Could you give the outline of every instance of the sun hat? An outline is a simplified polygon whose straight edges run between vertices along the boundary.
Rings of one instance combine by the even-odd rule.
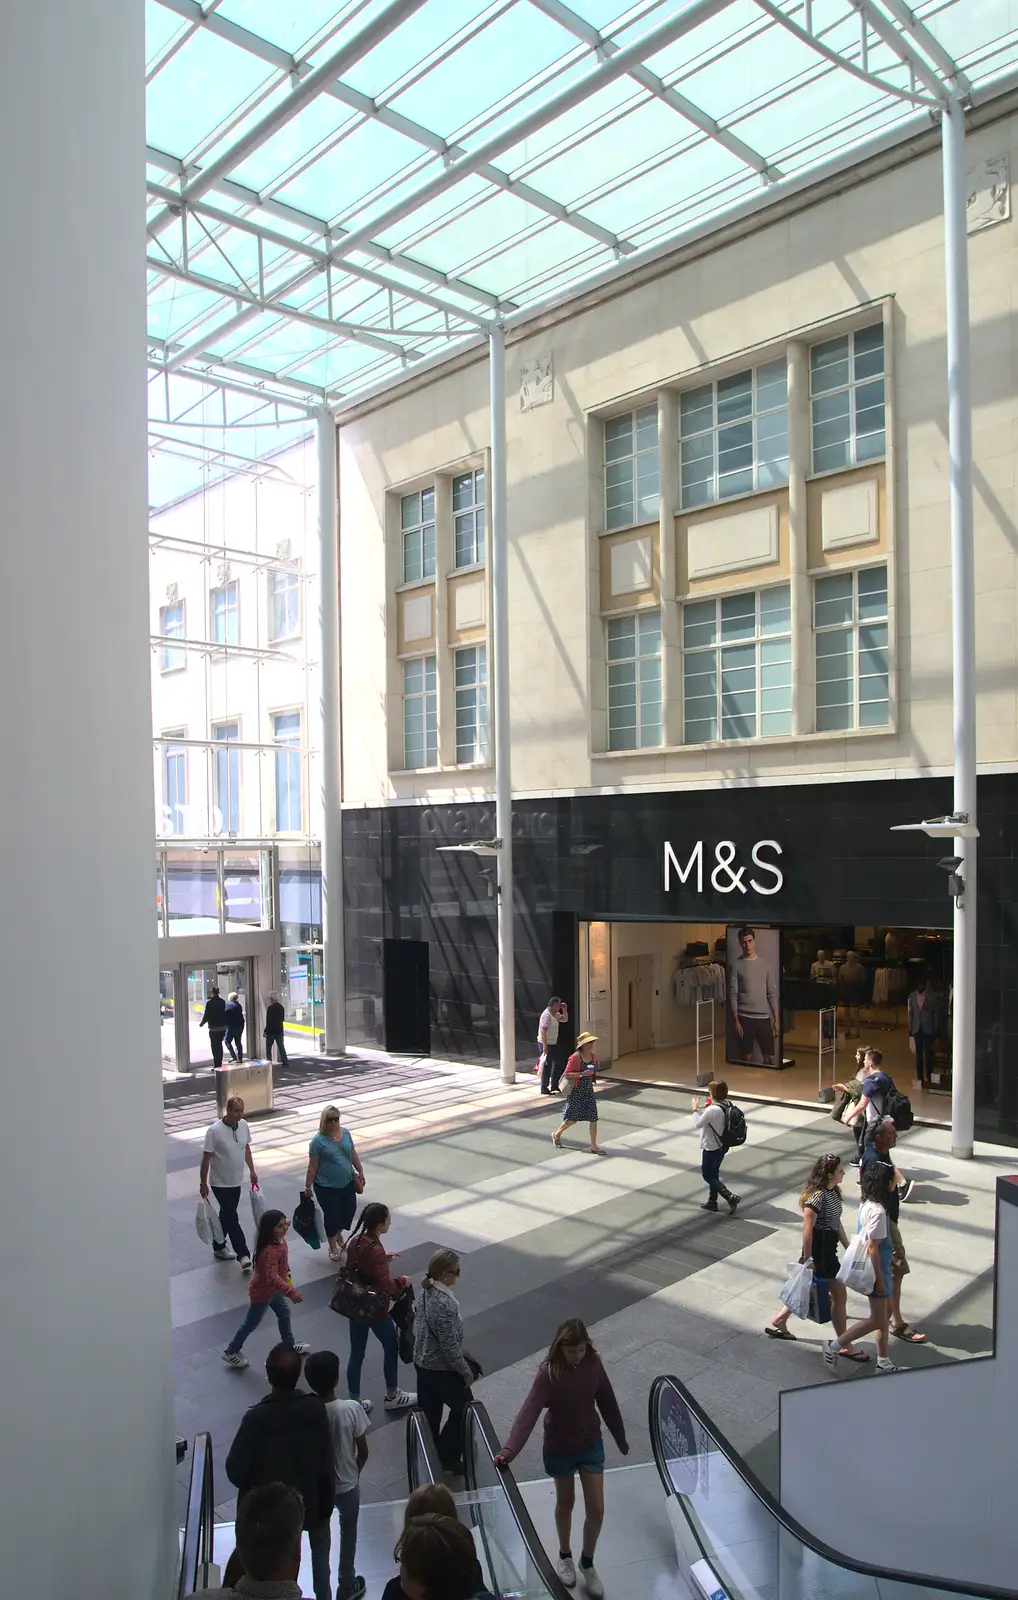
[[[598,1036],[588,1031],[579,1034],[576,1041],[577,1049],[586,1044],[591,1044],[597,1042]]]

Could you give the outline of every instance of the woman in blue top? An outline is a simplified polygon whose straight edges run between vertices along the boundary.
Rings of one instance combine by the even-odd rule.
[[[342,1260],[344,1245],[343,1233],[352,1225],[356,1209],[357,1195],[363,1191],[365,1184],[363,1169],[349,1130],[342,1127],[339,1108],[330,1104],[322,1111],[319,1131],[310,1141],[305,1193],[310,1197],[313,1190],[323,1214],[329,1246],[330,1260]]]

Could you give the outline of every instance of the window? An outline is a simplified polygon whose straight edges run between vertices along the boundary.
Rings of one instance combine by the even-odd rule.
[[[436,568],[434,489],[430,488],[401,498],[401,513],[403,582],[410,582],[434,576]]]
[[[488,722],[486,646],[479,645],[456,650],[454,654],[456,737],[456,761],[460,764],[484,762],[488,760]]]
[[[222,833],[239,834],[240,786],[239,750],[228,748],[239,740],[239,723],[232,722],[218,725],[213,729],[213,737],[217,747],[214,751],[214,803],[220,815],[218,831]]]
[[[818,732],[882,726],[889,722],[889,642],[886,565],[816,579],[814,585],[814,616],[816,683],[816,727]]]
[[[403,661],[403,767],[409,770],[438,766],[436,657],[432,655]]]
[[[181,836],[185,830],[185,809],[187,805],[187,751],[167,743],[164,747],[164,784],[165,802],[169,832]],[[174,730],[166,739],[185,738],[184,730]]]
[[[485,477],[482,469],[454,477],[452,488],[454,528],[455,568],[479,564],[485,560]]]
[[[300,832],[302,827],[302,778],[301,739],[301,715],[298,711],[273,715],[273,739],[278,748],[275,753],[275,826],[277,832]]]
[[[605,525],[608,530],[657,519],[659,499],[658,410],[656,403],[604,422],[605,477]]]
[[[661,621],[659,610],[648,610],[608,620],[606,628],[608,706],[608,749],[613,750],[630,750],[661,745],[662,735]]]
[[[180,639],[185,638],[185,605],[183,601],[178,601],[160,608],[160,632],[165,638]],[[186,650],[164,645],[161,657],[161,671],[165,673],[185,669],[187,663]]]
[[[238,585],[235,581],[211,590],[210,595],[211,625],[212,642],[219,645],[236,645],[238,641]]]
[[[269,573],[269,608],[270,642],[276,642],[297,637],[300,633],[301,624],[300,607],[300,580],[297,571],[286,569],[276,569]]]
[[[702,506],[743,493],[776,487],[788,481],[787,367],[784,357],[683,393],[680,398],[680,502],[683,510]]]
[[[828,472],[885,455],[885,399],[883,326],[879,323],[849,335],[813,346],[810,353],[810,378],[812,437],[812,466],[814,473]]]
[[[787,585],[688,603],[683,609],[684,737],[686,743],[755,738],[792,733],[790,589]]]

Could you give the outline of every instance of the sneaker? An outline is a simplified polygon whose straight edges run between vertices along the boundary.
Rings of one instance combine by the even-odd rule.
[[[906,1202],[911,1199],[917,1187],[916,1180],[908,1180],[900,1195],[901,1202]]]
[[[386,1397],[384,1401],[384,1408],[388,1411],[396,1411],[410,1408],[417,1404],[417,1397],[416,1393],[404,1391],[399,1388],[392,1397]]]
[[[737,1195],[731,1195],[728,1200],[730,1215],[735,1215],[742,1198]]]
[[[213,1247],[214,1256],[216,1260],[229,1262],[236,1259],[235,1253],[228,1244],[221,1247]]]
[[[231,1352],[228,1350],[224,1350],[221,1355],[221,1359],[224,1364],[230,1367],[238,1370],[247,1368],[249,1364],[246,1358],[239,1352]]]
[[[700,1209],[705,1211],[716,1212],[719,1210],[716,1200],[709,1200],[701,1204]]]
[[[901,1372],[905,1369],[893,1363],[889,1358],[877,1358],[875,1370],[879,1373],[890,1373]]]
[[[837,1340],[828,1340],[823,1347],[823,1359],[828,1368],[833,1372],[836,1368],[838,1359],[840,1355],[840,1345]]]
[[[373,1403],[370,1399],[357,1397],[352,1397],[359,1404],[366,1414],[370,1414],[373,1408]]]
[[[604,1594],[604,1586],[594,1566],[584,1567],[580,1565],[580,1575],[587,1593],[591,1600],[603,1600]]]
[[[238,1258],[238,1264],[242,1271],[246,1273],[252,1271],[252,1261],[250,1256],[245,1255]]]
[[[292,1347],[297,1354],[301,1356],[305,1356],[311,1353],[311,1344],[304,1342],[295,1342]]]
[[[366,1581],[364,1577],[357,1574],[349,1588],[337,1588],[336,1595],[336,1600],[361,1600],[366,1592]]]
[[[573,1559],[569,1557],[560,1557],[556,1563],[556,1569],[561,1582],[568,1588],[575,1587],[577,1579],[576,1569]]]

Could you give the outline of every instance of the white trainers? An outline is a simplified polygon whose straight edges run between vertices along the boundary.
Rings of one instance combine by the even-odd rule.
[[[370,1399],[364,1398],[359,1398],[358,1402],[366,1414],[370,1415],[373,1408],[373,1403]]]
[[[227,1243],[221,1247],[213,1246],[215,1260],[227,1262],[236,1260],[236,1256],[234,1251]]]
[[[828,1340],[823,1347],[823,1358],[826,1365],[832,1372],[836,1370],[837,1362],[841,1353],[841,1347],[837,1340]]]
[[[877,1358],[875,1369],[879,1374],[901,1372],[905,1369],[893,1363],[890,1358]]]
[[[251,1272],[253,1266],[251,1258],[245,1255],[238,1258],[238,1264],[243,1273]]]
[[[571,1557],[557,1559],[556,1570],[561,1581],[567,1588],[572,1588],[576,1585],[577,1577],[575,1564]]]
[[[603,1600],[604,1594],[604,1586],[594,1566],[586,1568],[580,1566],[580,1576],[590,1600]]]
[[[417,1404],[417,1394],[398,1389],[392,1397],[386,1397],[384,1401],[384,1408],[388,1411],[394,1411],[411,1408]]]
[[[228,1350],[224,1350],[221,1355],[221,1359],[224,1364],[235,1369],[245,1369],[250,1365],[241,1352],[231,1352]]]
[[[295,1342],[293,1348],[298,1355],[304,1356],[311,1353],[311,1344],[304,1342]]]

